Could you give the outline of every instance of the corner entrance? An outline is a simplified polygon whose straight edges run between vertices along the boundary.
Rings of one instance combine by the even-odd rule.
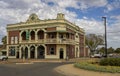
[[[60,48],[59,57],[61,59],[65,58],[64,57],[64,53],[63,48]]]
[[[45,57],[45,48],[43,46],[39,46],[37,49],[38,54],[37,52],[38,56],[36,56],[40,59],[44,59]]]

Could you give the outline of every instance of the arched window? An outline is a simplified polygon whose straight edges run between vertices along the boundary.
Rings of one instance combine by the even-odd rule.
[[[20,35],[22,36],[22,40],[26,40],[26,32],[25,31]]]
[[[44,31],[40,30],[39,30],[37,34],[38,35],[38,39],[44,39]]]
[[[35,40],[35,32],[33,31],[32,30],[30,36],[31,34],[31,40]]]

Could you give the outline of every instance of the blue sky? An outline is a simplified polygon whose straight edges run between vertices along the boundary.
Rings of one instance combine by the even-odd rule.
[[[115,48],[120,47],[120,30],[119,32],[120,26],[120,0],[0,0],[0,33],[0,39],[7,34],[6,29],[6,25],[9,24],[21,22],[25,22],[31,13],[36,13],[39,17],[41,19],[52,19],[56,18],[57,13],[61,13],[65,14],[65,18],[71,22],[75,23],[77,25],[85,30],[86,34],[93,33],[97,34],[104,35],[104,27],[102,19],[102,16],[106,16],[107,18],[107,31],[108,47],[113,47]],[[1,44],[1,40],[0,42]]]

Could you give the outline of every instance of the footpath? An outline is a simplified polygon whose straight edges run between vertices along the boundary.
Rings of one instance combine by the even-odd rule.
[[[65,62],[65,60],[53,59],[54,60],[44,59],[24,59],[26,60],[20,59],[9,59],[5,61],[0,61],[0,64],[32,64],[38,62],[49,62],[54,63]]]
[[[65,64],[67,65],[63,65],[56,68],[54,70],[58,72],[59,73],[61,73],[66,76],[120,76],[120,73],[110,73],[98,72],[90,71],[77,68],[75,68],[73,64]]]

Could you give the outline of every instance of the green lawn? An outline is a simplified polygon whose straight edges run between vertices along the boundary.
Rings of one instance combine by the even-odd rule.
[[[120,66],[101,66],[98,64],[92,64],[92,62],[77,62],[79,63],[75,63],[74,66],[81,69],[89,70],[94,71],[103,72],[116,73],[120,73]]]

